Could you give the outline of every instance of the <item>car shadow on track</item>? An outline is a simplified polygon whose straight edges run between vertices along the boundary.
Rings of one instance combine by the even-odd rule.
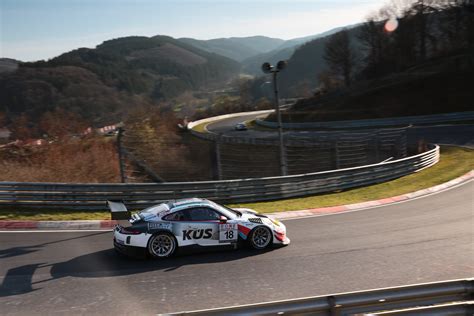
[[[198,251],[194,250],[183,252],[174,257],[154,260],[150,259],[136,259],[122,256],[118,254],[112,249],[108,249],[80,256],[67,261],[54,264],[44,264],[42,263],[30,264],[10,269],[5,276],[0,287],[0,297],[24,294],[41,289],[47,282],[67,277],[94,278],[123,276],[136,274],[160,270],[167,272],[173,271],[183,266],[233,261],[261,254],[272,251],[273,249],[258,251],[250,249],[228,250],[202,250]],[[43,268],[51,266],[51,278],[41,281],[33,282],[33,276],[37,268]]]
[[[37,251],[43,248],[48,245],[79,239],[88,238],[92,236],[100,235],[104,234],[108,234],[110,232],[97,232],[99,233],[87,234],[89,235],[80,236],[52,241],[34,245],[26,246],[14,247],[0,250],[0,259],[19,256],[29,254]]]

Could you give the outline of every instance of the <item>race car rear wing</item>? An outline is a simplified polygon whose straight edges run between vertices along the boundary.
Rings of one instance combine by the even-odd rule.
[[[106,201],[106,206],[110,209],[111,213],[111,219],[114,220],[124,221],[124,222],[129,220],[131,216],[130,211],[128,211],[124,203],[123,202],[113,201]]]

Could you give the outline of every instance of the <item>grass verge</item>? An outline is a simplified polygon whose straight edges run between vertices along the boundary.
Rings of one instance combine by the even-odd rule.
[[[209,132],[204,128],[211,122],[204,122],[206,123],[202,123],[197,125],[192,128],[195,131],[201,133],[205,133]]]
[[[229,205],[232,207],[244,207],[251,208],[263,213],[269,212],[287,211],[332,206],[355,203],[373,200],[395,196],[431,187],[443,183],[460,176],[474,169],[474,150],[464,148],[448,146],[441,147],[441,159],[439,163],[432,167],[411,175],[406,176],[395,180],[379,184],[335,193],[318,195],[300,198],[296,198],[276,201],[244,204],[237,204]],[[34,210],[10,208],[5,210],[5,208],[0,211],[0,220],[77,220],[110,219],[109,212],[89,212],[58,210]]]
[[[350,204],[380,199],[404,194],[431,187],[448,181],[463,175],[468,172],[474,169],[474,150],[465,148],[448,146],[441,147],[441,161],[434,166],[419,172],[387,182],[370,186],[352,189],[341,192],[289,199],[277,201],[231,205],[231,207],[241,207],[252,208],[259,212],[272,212],[298,210],[332,206]]]

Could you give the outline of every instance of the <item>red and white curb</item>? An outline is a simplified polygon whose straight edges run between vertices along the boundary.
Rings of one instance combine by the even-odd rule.
[[[89,230],[106,229],[110,229],[114,227],[117,222],[112,220],[85,220],[63,221],[31,221],[11,220],[13,221],[2,220],[0,223],[0,229],[34,229],[49,230],[53,229],[68,230]]]
[[[442,184],[436,186],[421,190],[397,196],[371,201],[345,205],[319,208],[310,209],[295,211],[288,211],[265,214],[278,219],[290,219],[313,216],[333,214],[346,212],[373,207],[381,206],[393,203],[412,199],[429,194],[436,193],[470,180],[474,178],[474,170],[471,171],[462,176]],[[96,230],[101,229],[108,230],[114,227],[117,222],[112,220],[87,220],[65,221],[14,221],[0,220],[0,229],[27,229],[50,230]]]
[[[286,219],[320,215],[332,214],[379,206],[412,199],[426,195],[442,191],[460,184],[474,178],[474,170],[471,171],[460,177],[436,186],[421,190],[397,196],[376,200],[352,204],[337,206],[319,208],[296,211],[289,211],[266,214],[279,219]]]

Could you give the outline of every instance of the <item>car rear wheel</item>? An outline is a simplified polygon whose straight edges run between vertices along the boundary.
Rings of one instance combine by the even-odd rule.
[[[177,244],[175,238],[171,234],[167,233],[159,233],[152,236],[148,244],[148,251],[151,256],[155,258],[162,258],[169,257],[175,252]]]
[[[272,240],[272,235],[271,231],[268,227],[262,226],[258,226],[251,232],[249,240],[250,246],[255,249],[259,250],[264,249],[269,246]]]

